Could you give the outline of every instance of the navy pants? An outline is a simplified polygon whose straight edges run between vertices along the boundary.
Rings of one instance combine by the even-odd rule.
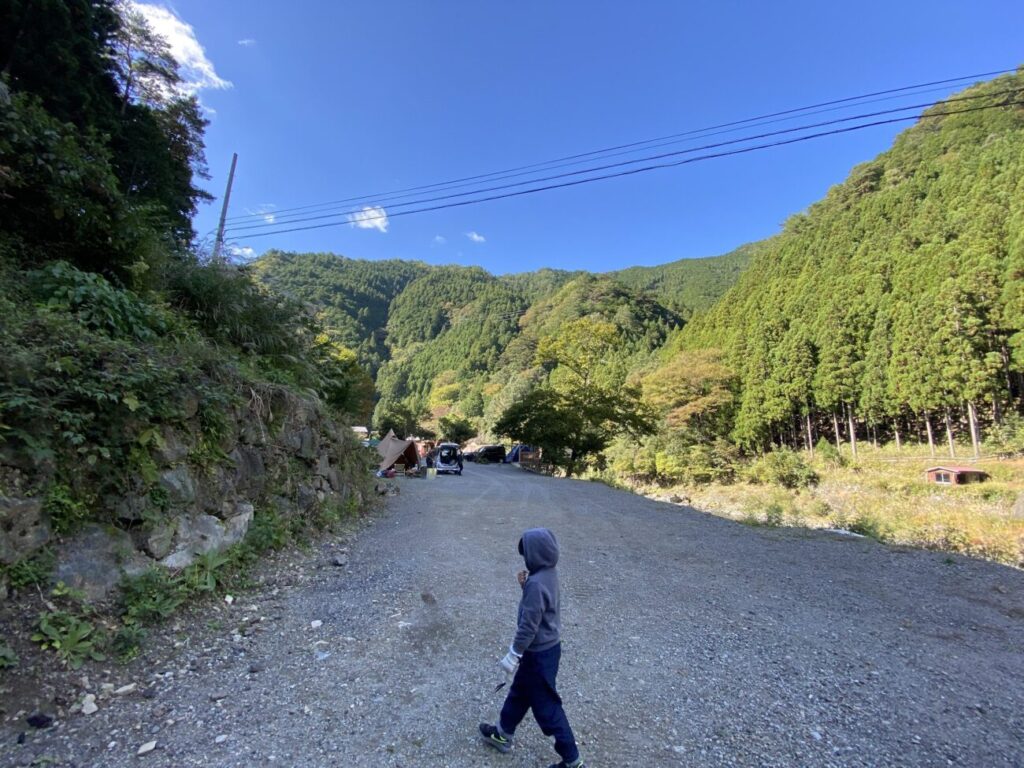
[[[574,736],[556,689],[556,678],[560,660],[561,648],[559,644],[542,652],[525,652],[501,711],[499,724],[502,732],[510,737],[530,709],[544,734],[555,738],[555,750],[566,763],[571,763],[578,759],[579,755]]]

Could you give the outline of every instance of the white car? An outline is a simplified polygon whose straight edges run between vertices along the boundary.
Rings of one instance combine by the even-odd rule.
[[[440,443],[436,448],[434,452],[434,466],[439,474],[447,472],[461,475],[463,468],[463,456],[459,445],[452,443]]]

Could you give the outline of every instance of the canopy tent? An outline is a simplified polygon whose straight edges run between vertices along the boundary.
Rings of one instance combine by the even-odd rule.
[[[395,463],[400,461],[408,467],[414,467],[418,465],[418,453],[413,440],[404,440],[396,437],[392,429],[388,433],[376,447],[382,460],[378,467],[382,470],[390,469]]]

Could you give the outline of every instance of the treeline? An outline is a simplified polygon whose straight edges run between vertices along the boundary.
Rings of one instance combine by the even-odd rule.
[[[891,150],[858,167],[820,202],[788,221],[783,232],[763,245],[740,280],[709,312],[694,319],[672,344],[684,358],[695,349],[716,348],[735,376],[733,410],[723,432],[746,450],[764,450],[772,445],[811,446],[824,434],[837,443],[846,440],[855,453],[858,439],[901,442],[911,436],[934,445],[944,439],[952,453],[959,433],[969,437],[977,454],[984,431],[1020,410],[1024,384],[1024,109],[1018,104],[1024,91],[1024,74],[1018,73],[971,88],[969,93],[995,109],[924,119],[898,137]],[[941,103],[930,112],[945,112]]]

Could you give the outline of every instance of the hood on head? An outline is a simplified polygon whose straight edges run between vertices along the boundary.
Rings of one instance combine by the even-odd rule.
[[[524,532],[519,542],[518,551],[524,558],[528,571],[533,573],[544,568],[551,568],[557,565],[559,554],[559,548],[555,535],[547,528],[533,528]]]

